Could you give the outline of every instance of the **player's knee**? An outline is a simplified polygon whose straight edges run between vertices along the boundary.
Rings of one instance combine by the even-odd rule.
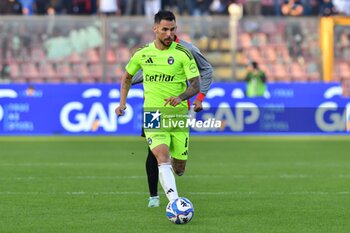
[[[179,176],[182,176],[184,173],[184,171],[176,171],[175,174]]]
[[[185,168],[175,167],[173,167],[174,173],[179,176],[182,176],[185,172]]]
[[[176,175],[181,176],[183,175],[185,171],[186,163],[188,161],[184,160],[180,160],[172,158],[172,164],[173,170]]]

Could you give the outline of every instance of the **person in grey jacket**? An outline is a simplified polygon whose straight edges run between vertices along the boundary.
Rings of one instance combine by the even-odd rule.
[[[196,46],[190,43],[180,39],[176,35],[174,41],[186,47],[192,54],[197,64],[200,74],[200,91],[197,95],[193,103],[194,107],[194,111],[198,112],[203,109],[202,103],[209,89],[212,82],[212,78],[213,68],[207,60]],[[146,161],[146,168],[149,190],[150,195],[149,200],[148,207],[159,207],[160,203],[158,192],[158,164],[156,159],[152,152],[148,146],[148,155]],[[143,75],[141,69],[137,74],[132,77],[132,85],[133,85],[143,82]],[[144,136],[144,132],[142,132],[142,136]]]

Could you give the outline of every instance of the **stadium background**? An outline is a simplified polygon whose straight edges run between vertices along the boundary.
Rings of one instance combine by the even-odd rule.
[[[317,15],[317,3],[305,1],[305,15],[300,17],[281,16],[277,6],[270,3],[270,8],[262,4],[262,16],[242,16],[239,10],[241,5],[234,4],[238,10],[236,14],[229,14],[228,5],[220,14],[207,10],[210,14],[198,16],[178,15],[178,36],[197,45],[214,68],[213,79],[213,87],[209,92],[205,102],[211,114],[219,117],[226,125],[216,133],[289,133],[346,133],[350,115],[348,106],[350,68],[349,21],[345,16],[321,17]],[[152,18],[145,16],[129,16],[123,15],[112,17],[101,15],[84,16],[58,15],[44,16],[1,16],[0,28],[2,32],[0,54],[1,85],[0,112],[0,133],[6,135],[29,134],[138,134],[141,127],[141,120],[142,87],[136,86],[133,91],[135,95],[131,97],[130,116],[117,120],[111,109],[116,105],[119,99],[119,82],[125,65],[135,49],[153,39],[152,26]],[[246,98],[244,81],[247,64],[252,61],[256,61],[267,76],[268,90],[264,98]],[[218,113],[219,108],[230,108],[233,117]],[[258,108],[258,116],[249,120],[253,108]],[[244,121],[239,119],[237,110],[242,109]],[[39,110],[50,104],[54,107],[46,108],[44,116]],[[295,118],[298,114],[303,114],[305,119]],[[323,116],[318,115],[323,108]]]

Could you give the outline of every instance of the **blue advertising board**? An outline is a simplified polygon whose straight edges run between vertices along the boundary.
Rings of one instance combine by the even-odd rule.
[[[38,84],[33,86],[24,84],[2,84],[0,88],[0,135],[139,135],[143,124],[143,113],[142,109],[143,97],[143,90],[141,85],[133,86],[130,90],[127,102],[127,109],[124,116],[118,117],[113,113],[120,99],[119,85],[103,84]],[[342,92],[341,86],[337,83],[298,83],[286,84],[280,83],[270,84],[264,97],[248,98],[245,94],[245,83],[213,83],[203,103],[205,109],[197,114],[191,111],[191,115],[197,120],[202,121],[213,119],[220,122],[220,127],[195,127],[191,129],[194,134],[231,134],[304,133],[310,134],[331,133],[348,133],[350,117],[350,99],[341,96]]]

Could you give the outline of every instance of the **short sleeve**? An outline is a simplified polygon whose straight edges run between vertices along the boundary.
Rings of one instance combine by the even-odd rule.
[[[183,66],[185,73],[187,79],[191,79],[200,76],[200,74],[197,65],[194,58],[190,59],[187,57],[185,58],[188,58],[184,60]]]
[[[135,75],[141,68],[139,56],[139,53],[135,53],[131,58],[129,62],[126,66],[125,68],[127,72],[131,75]]]

